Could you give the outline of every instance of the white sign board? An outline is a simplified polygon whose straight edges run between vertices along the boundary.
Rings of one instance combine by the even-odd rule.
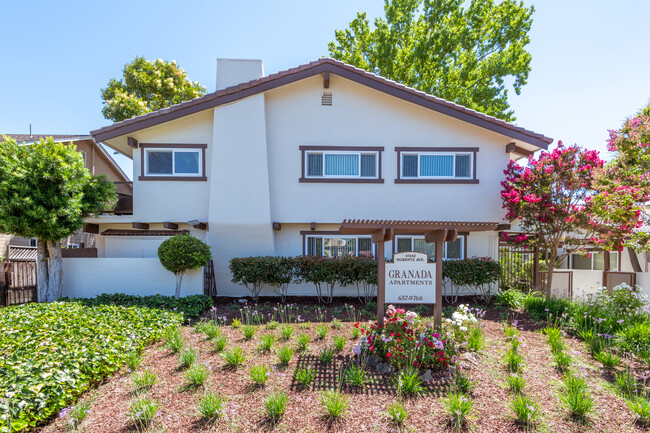
[[[435,285],[436,277],[436,263],[428,263],[428,258],[427,254],[415,252],[394,253],[393,259],[393,263],[386,263],[385,268],[385,301],[388,303],[412,303],[435,304],[436,294],[436,289]]]

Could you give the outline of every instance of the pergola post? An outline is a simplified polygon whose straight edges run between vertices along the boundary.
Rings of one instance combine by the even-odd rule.
[[[436,279],[436,302],[434,306],[434,322],[436,327],[440,327],[442,322],[442,291],[443,271],[442,267],[443,243],[442,241],[436,241],[435,245]]]
[[[384,251],[385,247],[385,242],[381,240],[376,243],[377,267],[378,271],[377,278],[377,325],[382,328],[384,324],[385,290],[385,255]]]

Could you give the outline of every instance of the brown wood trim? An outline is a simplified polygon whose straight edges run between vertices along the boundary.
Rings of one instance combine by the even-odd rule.
[[[184,148],[201,149],[202,159],[202,176],[153,176],[145,175],[145,159],[146,151],[141,150],[140,176],[138,178],[139,181],[207,181],[206,170],[206,151],[207,145],[182,145],[169,145],[169,148]],[[154,148],[159,146],[154,144],[141,143],[140,148],[154,147]]]
[[[316,228],[316,224],[315,222],[311,222],[310,224],[310,228],[313,232]]]
[[[171,176],[139,176],[138,179],[140,181],[207,181],[207,177],[204,176],[200,177],[193,177]]]
[[[191,226],[194,228],[200,230],[206,230],[207,228],[207,223],[201,222],[198,223]]]
[[[323,84],[325,89],[328,89],[330,86],[330,71],[325,71],[324,74],[324,80]]]
[[[468,238],[471,232],[458,231],[457,235],[458,237],[462,236],[464,245],[463,251],[461,259],[467,259],[467,252]],[[397,253],[397,238],[409,237],[412,238],[417,236],[415,235],[396,235],[393,240],[392,249],[392,253],[395,254]]]
[[[479,147],[396,147],[395,150],[397,153],[397,177],[394,182],[397,184],[478,184],[477,171],[477,154],[479,151]],[[472,152],[473,177],[469,179],[465,178],[443,179],[419,178],[401,178],[401,160],[402,152],[432,153],[439,152]]]
[[[302,145],[298,147],[301,152],[301,176],[298,181],[301,183],[384,183],[382,176],[382,154],[385,148],[381,146],[342,146]],[[377,161],[377,178],[349,178],[307,177],[305,167],[306,158],[305,153],[309,151],[337,151],[366,152],[377,152],[378,156]]]
[[[304,145],[299,146],[299,150],[304,151],[356,151],[383,152],[385,147],[369,146],[340,146]]]
[[[352,69],[347,69],[344,65],[336,64],[330,59],[322,59],[310,65],[304,65],[294,68],[295,72],[286,71],[276,74],[277,78],[270,79],[266,77],[209,94],[192,102],[182,104],[180,108],[145,115],[136,120],[119,122],[110,126],[91,131],[94,141],[103,141],[166,122],[195,113],[226,104],[328,71],[334,74],[398,98],[486,129],[542,148],[546,149],[553,140],[528,131],[510,128],[506,125],[499,125],[496,121],[468,111],[461,110],[449,104],[437,101],[430,95],[415,93],[414,89],[392,86],[385,78],[366,75],[362,72]]]
[[[177,223],[169,222],[163,222],[163,227],[167,229],[176,230],[178,229],[178,225]]]
[[[479,152],[479,147],[395,147],[395,151],[399,153],[400,152]]]
[[[94,224],[90,223],[88,224],[84,224],[83,227],[83,232],[93,234],[99,234],[99,226],[98,224]]]
[[[303,178],[298,179],[300,183],[362,183],[371,184],[384,183],[384,179],[368,178]]]
[[[529,157],[533,155],[534,151],[524,149],[519,146],[516,143],[512,142],[506,145],[505,149],[505,153],[514,153],[520,155],[524,157]]]
[[[135,229],[144,230],[148,230],[149,228],[149,224],[147,223],[133,222],[132,224],[132,228]]]
[[[496,229],[496,231],[507,231],[511,229],[511,224],[499,224]]]
[[[479,184],[479,179],[412,179],[408,179],[395,179],[395,184]]]
[[[127,137],[127,145],[132,148],[134,148],[134,149],[138,147],[138,142],[135,138],[131,137]]]
[[[281,223],[277,222],[273,222],[272,225],[273,230],[281,230],[282,226],[281,228]]]
[[[340,235],[340,231],[327,231],[303,230],[299,232],[302,235]],[[361,236],[365,236],[367,235],[363,235]]]
[[[202,144],[180,143],[139,143],[140,148],[182,148],[199,149],[203,149],[207,148],[207,144],[203,143]]]

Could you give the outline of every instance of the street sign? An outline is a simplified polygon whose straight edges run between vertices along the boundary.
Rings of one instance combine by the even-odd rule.
[[[428,263],[428,258],[427,254],[415,252],[401,252],[393,255],[393,263],[386,263],[385,268],[385,296],[386,303],[432,304],[436,304],[436,263]]]

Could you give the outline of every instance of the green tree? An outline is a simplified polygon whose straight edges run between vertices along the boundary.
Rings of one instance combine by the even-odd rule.
[[[505,0],[497,4],[492,0],[472,0],[467,8],[463,7],[465,0],[385,0],[385,18],[376,18],[373,30],[365,13],[358,13],[348,29],[335,31],[335,41],[329,43],[329,54],[334,58],[406,85],[507,121],[515,121],[514,111],[510,109],[506,82],[510,82],[518,95],[529,76],[531,56],[525,48],[528,43],[534,7],[525,8],[522,1]]]
[[[51,137],[30,145],[22,145],[10,138],[4,137],[0,147],[0,233],[9,233],[17,236],[38,238],[38,255],[37,278],[39,300],[50,302],[62,296],[62,262],[60,241],[74,233],[82,227],[85,218],[105,208],[113,206],[116,199],[114,184],[104,176],[92,176],[85,167],[82,156],[73,145],[54,142]]]
[[[151,62],[142,57],[136,57],[132,62],[126,65],[123,70],[123,79],[119,81],[113,78],[109,82],[107,87],[101,90],[104,105],[102,112],[105,118],[115,121],[120,121],[199,97],[205,95],[205,87],[196,82],[188,81],[186,72],[177,65],[176,61],[166,62],[160,59]]]
[[[175,297],[179,299],[182,281],[185,271],[197,269],[208,264],[211,257],[210,247],[197,238],[189,235],[182,234],[178,234],[162,242],[158,249],[158,253],[159,259],[164,268],[176,275],[176,282]]]

